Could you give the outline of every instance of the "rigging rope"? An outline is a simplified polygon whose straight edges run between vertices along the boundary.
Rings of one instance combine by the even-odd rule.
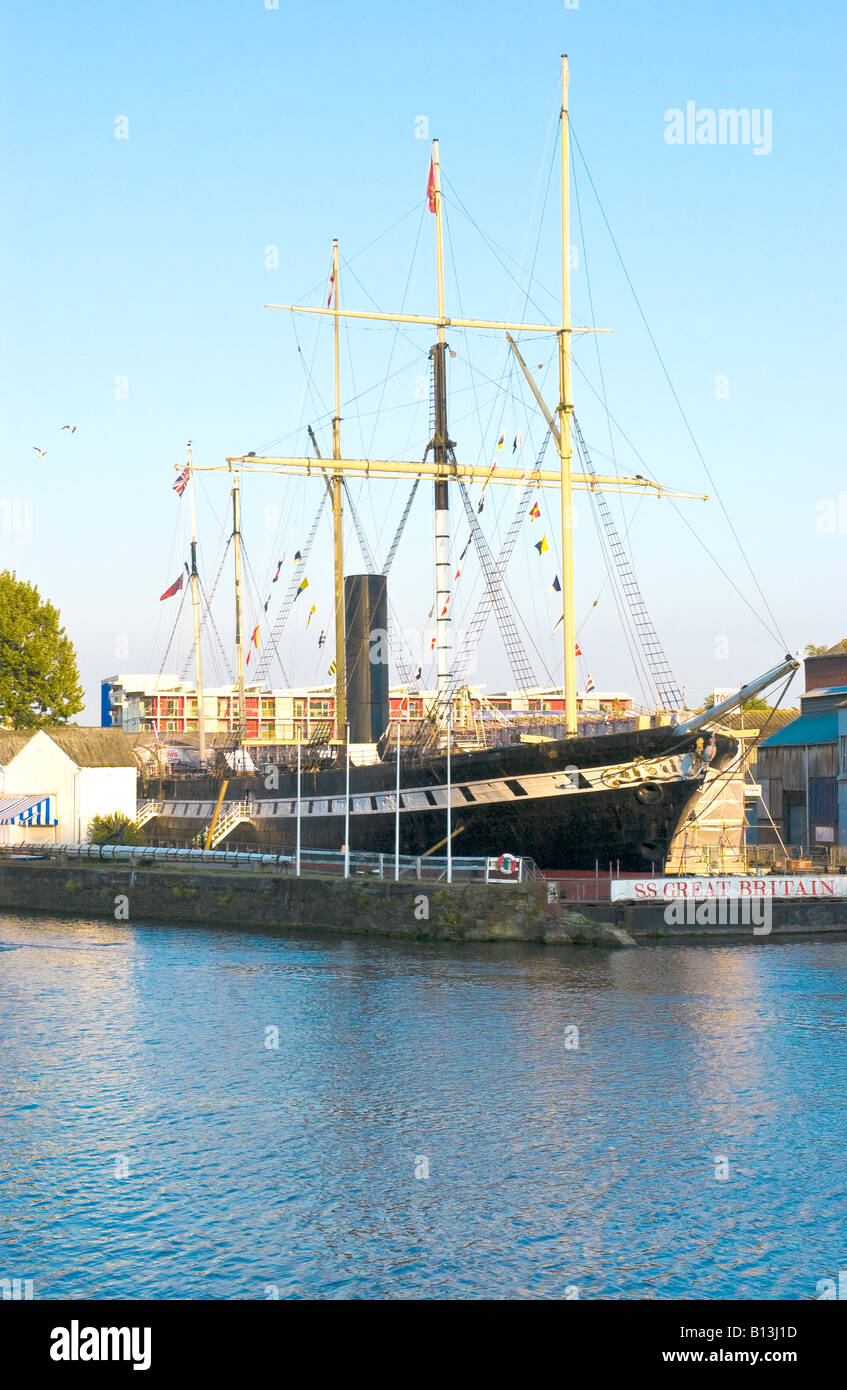
[[[613,233],[580,145],[571,123],[571,134],[575,144],[620,265],[670,391],[695,450],[699,458],[737,546],[784,649],[787,644],[763,591],[721,496],[711,471],[701,450],[673,383],[628,272],[619,247]]]

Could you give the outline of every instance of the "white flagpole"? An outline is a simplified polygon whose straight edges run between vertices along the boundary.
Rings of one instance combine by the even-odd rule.
[[[344,875],[345,879],[349,877],[349,870],[350,852],[349,848],[350,818],[350,726],[347,722],[345,743],[346,751],[346,784],[345,807],[345,832],[344,855]]]
[[[452,791],[451,774],[451,747],[453,707],[451,702],[448,717],[447,744],[447,858],[446,879],[447,883],[452,883],[452,814],[451,795]]]
[[[398,714],[396,752],[396,785],[395,808],[395,881],[399,880],[400,831],[400,722]]]
[[[296,811],[296,876],[300,877],[301,867],[301,731],[298,726],[297,735],[297,788]]]

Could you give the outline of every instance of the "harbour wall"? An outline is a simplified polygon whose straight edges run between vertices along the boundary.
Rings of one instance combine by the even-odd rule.
[[[357,935],[377,934],[415,939],[549,941],[623,945],[617,934],[568,907],[548,903],[545,882],[487,885],[481,882],[443,883],[302,876],[223,867],[135,866],[52,860],[8,860],[0,864],[0,908],[107,918],[120,921],[158,921],[181,924],[308,929]]]
[[[316,930],[351,935],[379,935],[421,940],[513,941],[623,947],[642,941],[761,941],[769,938],[847,933],[847,899],[823,901],[772,901],[766,926],[752,922],[668,921],[663,904],[638,902],[568,904],[549,901],[546,882],[486,884],[480,882],[444,883],[308,876],[299,878],[278,872],[181,866],[129,866],[75,861],[10,859],[0,862],[0,908],[120,921]]]
[[[591,921],[605,923],[636,938],[659,940],[666,938],[704,940],[763,940],[777,935],[782,937],[828,934],[847,936],[847,898],[830,900],[767,899],[758,901],[756,914],[746,918],[740,911],[735,922],[724,904],[716,904],[709,921],[708,903],[695,903],[682,921],[667,918],[669,904],[658,902],[621,902],[579,903],[579,910]],[[705,910],[699,922],[696,914],[701,908]]]

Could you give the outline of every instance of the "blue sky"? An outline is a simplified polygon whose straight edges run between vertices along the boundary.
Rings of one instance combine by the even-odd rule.
[[[430,145],[414,135],[420,115],[440,140],[446,185],[448,307],[491,318],[524,313],[524,295],[502,266],[535,260],[534,300],[555,316],[558,239],[556,184],[539,231],[562,51],[570,55],[572,124],[639,298],[715,483],[789,647],[844,637],[847,488],[844,467],[844,15],[841,5],[746,4],[500,3],[416,7],[223,3],[90,3],[5,6],[2,35],[2,487],[5,507],[0,559],[60,605],[92,703],[102,674],[160,668],[176,607],[157,602],[186,555],[187,508],[169,489],[189,436],[201,465],[280,440],[301,453],[310,421],[328,448],[323,407],[332,397],[328,330],[263,308],[265,302],[322,302],[333,235],[340,238],[344,302],[426,312],[434,304],[433,219],[422,214]],[[751,676],[779,659],[780,643],[754,615],[765,609],[718,504],[679,504],[692,532],[666,502],[613,500],[615,518],[628,529],[643,593],[674,670],[692,697]],[[689,491],[714,493],[669,392],[577,157],[577,179],[596,322],[615,331],[599,345],[609,408],[656,478]],[[416,455],[426,434],[427,403],[418,401],[430,336],[351,328],[342,355],[345,451]],[[454,333],[452,429],[460,457],[489,461],[500,429],[540,444],[502,343]],[[254,478],[244,480],[244,534],[256,582],[249,619],[258,611],[278,555],[301,544],[319,499],[318,483]],[[604,573],[588,503],[580,504],[576,536],[581,644],[597,687],[638,689]],[[539,559],[527,524],[508,578],[539,676],[562,661],[552,630],[556,547]],[[773,151],[758,157],[751,147],[666,144],[664,112],[687,103],[772,111]],[[392,602],[404,627],[423,632],[432,600],[429,489],[422,487],[392,577]],[[308,575],[317,618],[296,611],[281,650],[288,674],[298,684],[327,675],[315,632],[331,618],[330,534],[323,524]],[[595,341],[576,347],[575,403],[599,469],[645,472],[602,412]],[[200,487],[202,562],[209,586],[219,565],[228,498],[225,475],[210,472]],[[381,558],[404,503],[402,484],[361,492],[362,520]],[[513,683],[490,623],[475,674],[492,688]],[[515,496],[505,488],[487,501],[483,519],[495,548],[508,525]],[[574,202],[574,316],[589,322],[588,288]],[[456,622],[466,626],[480,591],[475,565],[456,588]],[[818,505],[845,493],[835,534],[820,531]],[[550,347],[526,352],[554,400]],[[232,631],[226,573],[215,610],[225,647]],[[187,612],[166,667],[180,670],[188,654]],[[493,256],[462,208],[504,252]],[[468,538],[456,496],[456,546]],[[728,398],[715,398],[716,377],[728,377]],[[349,526],[350,568],[362,563]],[[118,117],[128,118],[128,139],[114,138]],[[266,269],[267,247],[278,247],[278,269]]]

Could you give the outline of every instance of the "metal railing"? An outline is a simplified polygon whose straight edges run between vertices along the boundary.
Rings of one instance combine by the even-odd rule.
[[[75,845],[23,844],[0,846],[0,854],[18,858],[76,859],[133,865],[182,864],[271,870],[287,876],[296,875],[296,860],[294,850],[284,853],[253,850],[205,850],[189,846]],[[395,857],[393,853],[351,852],[348,857],[341,851],[302,849],[300,856],[300,875],[344,877],[345,859],[349,860],[349,875],[387,881],[395,879]],[[507,868],[500,870],[497,857],[460,857],[453,855],[451,863],[453,882],[468,881],[503,884],[543,881],[543,877],[532,858],[508,857]],[[400,855],[397,867],[399,880],[421,882],[446,881],[447,856],[418,856]]]

